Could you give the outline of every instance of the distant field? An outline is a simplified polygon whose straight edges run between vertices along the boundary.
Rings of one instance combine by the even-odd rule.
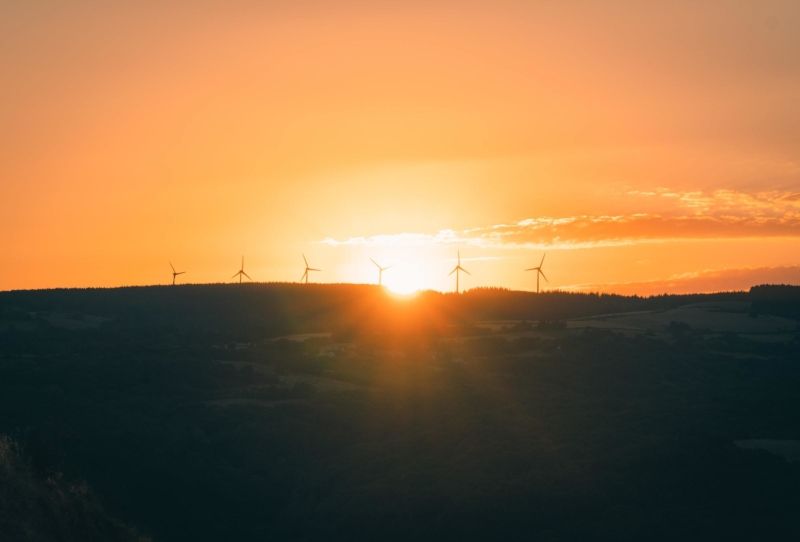
[[[770,335],[792,333],[798,331],[798,321],[771,315],[755,316],[749,313],[750,305],[745,302],[732,302],[730,303],[703,303],[687,305],[682,307],[660,311],[646,311],[579,318],[570,321],[570,327],[603,327],[610,329],[662,332],[673,322],[685,323],[695,330],[709,333],[766,334]]]

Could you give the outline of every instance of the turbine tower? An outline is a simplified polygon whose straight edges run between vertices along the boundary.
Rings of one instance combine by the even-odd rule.
[[[186,273],[185,271],[177,272],[174,267],[172,263],[170,261],[170,266],[172,270],[172,285],[174,286],[176,283],[176,277],[179,275]]]
[[[448,277],[454,273],[456,274],[456,293],[459,293],[459,273],[463,271],[469,275],[472,274],[467,270],[461,266],[460,257],[460,251],[458,251],[458,255],[457,264],[449,274]]]
[[[378,285],[382,287],[382,273],[387,270],[391,268],[391,266],[383,267],[376,262],[375,260],[370,257],[370,259],[375,266],[377,267],[378,271]]]
[[[242,278],[243,276],[248,278],[248,280],[252,281],[252,279],[244,270],[244,260],[242,255],[241,265],[240,270],[231,277],[235,279],[238,275],[239,279],[239,283],[241,284],[242,282]]]
[[[527,269],[525,271],[537,271],[536,291],[538,295],[540,288],[540,284],[539,279],[541,275],[545,280],[545,281],[549,282],[542,270],[543,263],[546,255],[546,252],[542,257],[539,266]]]
[[[322,270],[320,269],[310,267],[306,258],[304,254],[303,253],[303,257],[305,264],[305,269],[303,274],[300,280],[306,284],[308,284],[309,277],[309,273],[310,271],[314,271],[318,272]]]

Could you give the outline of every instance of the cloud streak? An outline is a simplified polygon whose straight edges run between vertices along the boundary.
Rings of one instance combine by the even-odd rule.
[[[774,191],[751,193],[727,190],[719,190],[708,193],[698,191],[680,192],[660,188],[652,191],[628,191],[623,197],[652,206],[654,201],[661,211],[608,215],[549,216],[523,219],[516,222],[460,230],[444,229],[434,233],[404,233],[354,237],[343,239],[326,238],[321,242],[333,246],[357,245],[390,247],[414,247],[455,244],[498,249],[561,248],[585,248],[683,240],[782,237],[800,237],[800,192]]]
[[[585,292],[616,293],[626,295],[638,295],[679,294],[745,290],[759,284],[797,284],[800,280],[800,266],[787,266],[785,267],[769,267],[707,270],[671,276],[663,279],[648,281],[568,285],[560,288],[564,290]]]

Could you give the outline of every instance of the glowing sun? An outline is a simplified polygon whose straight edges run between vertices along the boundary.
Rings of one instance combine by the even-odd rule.
[[[427,287],[429,287],[423,272],[418,266],[407,264],[398,264],[385,273],[383,280],[383,284],[391,293],[405,296],[413,294]]]

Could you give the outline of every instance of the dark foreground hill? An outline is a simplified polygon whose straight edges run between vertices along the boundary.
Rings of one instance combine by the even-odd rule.
[[[761,287],[748,293],[648,298],[478,290],[459,296],[429,293],[401,301],[369,286],[219,285],[0,293],[0,431],[18,442],[37,477],[58,472],[66,480],[86,480],[99,524],[119,529],[122,521],[157,540],[489,540],[715,540],[796,539],[800,533],[800,393],[800,336],[795,288]],[[80,536],[62,532],[39,540],[105,539],[97,530]],[[0,500],[0,518],[8,516],[9,500]]]

